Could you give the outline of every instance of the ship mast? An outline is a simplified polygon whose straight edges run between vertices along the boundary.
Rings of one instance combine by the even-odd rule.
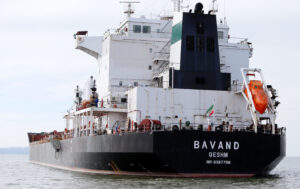
[[[212,14],[216,14],[218,11],[218,5],[217,0],[212,0],[211,9],[210,7],[211,11]]]
[[[182,5],[183,1],[184,0],[172,0],[174,5],[174,10],[172,11],[176,12],[180,12],[181,10]]]
[[[120,1],[120,3],[125,4],[127,4],[127,8],[124,12],[127,16],[128,18],[132,17],[130,16],[135,13],[134,8],[133,10],[133,5],[131,4],[136,4],[141,2],[139,1]]]

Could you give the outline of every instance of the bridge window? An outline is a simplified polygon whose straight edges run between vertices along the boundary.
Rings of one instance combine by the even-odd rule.
[[[151,26],[143,26],[143,33],[147,34],[150,33],[151,33]]]
[[[218,31],[218,39],[224,39],[224,32],[222,31]]]
[[[136,33],[141,33],[141,25],[133,25],[133,32]]]
[[[199,52],[203,52],[204,50],[204,38],[199,36],[197,36],[196,43],[198,53]]]
[[[195,83],[198,84],[205,84],[205,78],[199,77],[198,77],[195,79]]]
[[[186,50],[189,51],[194,51],[194,36],[192,36],[188,35],[186,38]]]
[[[210,37],[208,37],[207,40],[207,51],[210,52],[214,52],[215,48],[214,46],[215,46],[214,42],[214,38]]]

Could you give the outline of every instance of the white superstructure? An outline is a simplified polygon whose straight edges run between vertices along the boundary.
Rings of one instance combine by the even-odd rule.
[[[76,40],[76,48],[96,58],[98,65],[98,74],[95,78],[98,96],[98,108],[89,108],[78,111],[74,110],[68,114],[67,118],[73,120],[73,126],[76,131],[87,129],[99,129],[111,131],[116,126],[127,129],[132,129],[132,125],[139,124],[143,119],[160,120],[164,127],[171,129],[174,125],[191,126],[195,128],[201,125],[205,128],[210,124],[219,125],[225,122],[237,128],[245,128],[253,124],[253,119],[247,107],[247,102],[241,92],[244,80],[240,70],[244,68],[249,68],[249,61],[253,53],[252,44],[246,39],[238,39],[230,37],[229,28],[225,19],[221,19],[218,24],[218,36],[221,72],[231,74],[231,88],[227,91],[194,90],[188,89],[174,89],[169,84],[170,79],[168,74],[170,68],[178,70],[180,46],[178,42],[171,45],[172,29],[182,18],[182,12],[174,12],[174,16],[155,19],[149,19],[145,17],[135,17],[131,14],[114,30],[108,30],[101,36],[88,36],[86,31],[80,31],[74,36]],[[206,114],[206,110],[213,104],[215,113],[210,119]],[[175,11],[181,11],[181,1],[175,1]]]

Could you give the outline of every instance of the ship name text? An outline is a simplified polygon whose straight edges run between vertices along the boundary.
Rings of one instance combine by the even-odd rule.
[[[194,143],[194,149],[211,150],[239,150],[240,146],[239,142],[235,141],[204,141],[206,140],[202,141],[195,140]]]

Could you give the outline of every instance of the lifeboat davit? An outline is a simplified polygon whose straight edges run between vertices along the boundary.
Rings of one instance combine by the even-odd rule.
[[[251,93],[254,105],[257,111],[261,114],[263,114],[266,110],[269,103],[267,94],[266,93],[263,88],[263,85],[261,81],[257,80],[251,80],[248,86]],[[245,88],[245,91],[244,91],[247,97],[248,98],[249,98],[247,92],[247,88]]]

